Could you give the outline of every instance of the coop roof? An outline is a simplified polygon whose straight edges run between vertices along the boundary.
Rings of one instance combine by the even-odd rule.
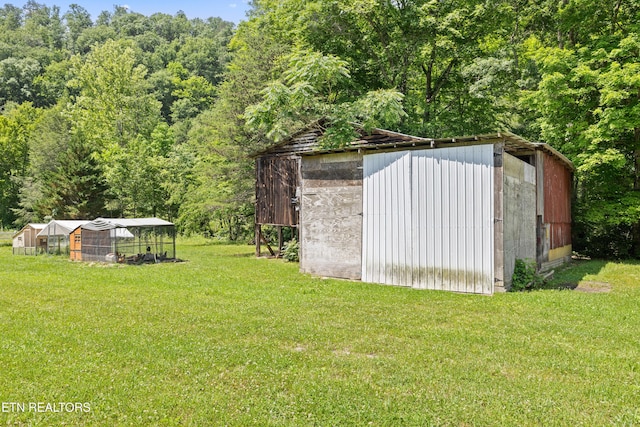
[[[81,228],[87,230],[98,231],[109,230],[118,228],[149,227],[172,226],[175,224],[158,218],[152,217],[154,218],[100,218],[82,225]]]
[[[37,236],[67,236],[74,230],[84,224],[88,223],[88,220],[52,220],[39,232]]]
[[[36,231],[42,230],[47,224],[37,223],[30,223],[26,225],[20,230],[13,235],[14,238],[24,232],[27,228],[31,228],[35,230]]]

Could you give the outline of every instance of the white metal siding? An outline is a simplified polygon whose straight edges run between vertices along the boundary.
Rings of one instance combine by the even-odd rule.
[[[404,267],[411,264],[411,202],[410,193],[404,190],[410,188],[409,175],[405,172],[410,169],[411,156],[405,152],[393,152],[364,157],[363,192],[363,265],[368,266],[362,270],[367,273],[364,281],[379,283],[395,283],[409,286],[411,281],[411,273]],[[387,191],[380,191],[383,187]]]
[[[473,146],[372,154],[364,156],[363,209],[363,250],[362,281],[381,283],[425,289],[434,289],[489,294],[493,292],[493,145],[479,145]]]

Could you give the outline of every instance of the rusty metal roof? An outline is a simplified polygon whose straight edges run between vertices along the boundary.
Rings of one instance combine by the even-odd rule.
[[[327,120],[318,120],[291,135],[280,143],[256,154],[255,157],[270,155],[276,156],[293,155],[301,156],[352,151],[387,150],[419,148],[438,148],[446,146],[460,146],[504,143],[505,151],[515,155],[531,155],[537,150],[541,150],[559,159],[569,170],[574,170],[573,163],[558,151],[546,143],[532,142],[508,131],[477,135],[446,138],[427,138],[414,136],[388,130],[374,128],[369,132],[365,132],[361,125],[353,124],[360,137],[344,146],[336,148],[323,148],[319,146],[318,139],[324,132],[327,124]]]

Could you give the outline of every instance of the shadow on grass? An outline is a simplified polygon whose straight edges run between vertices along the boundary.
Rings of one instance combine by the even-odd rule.
[[[227,254],[221,254],[216,256],[216,257],[223,258],[255,258],[255,254],[253,253],[231,253]]]
[[[560,290],[564,289],[571,290],[576,289],[583,280],[588,276],[597,276],[606,265],[608,261],[603,260],[583,259],[573,259],[570,263],[556,269],[553,278],[547,282],[545,284],[541,289],[553,289]]]

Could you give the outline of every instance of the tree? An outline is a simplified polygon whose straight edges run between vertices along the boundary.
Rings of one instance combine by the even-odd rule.
[[[585,0],[578,3],[586,9],[569,6],[560,11],[563,22],[570,26],[565,28],[569,43],[561,43],[559,47],[546,46],[536,39],[530,40],[530,49],[542,76],[537,90],[528,97],[538,114],[542,137],[570,156],[577,166],[578,189],[575,210],[576,247],[588,253],[603,256],[640,256],[640,80],[637,75],[640,70],[640,28],[633,17],[640,11],[640,5],[635,2],[606,2],[611,8],[596,12],[595,3]],[[590,9],[598,19],[583,14]],[[593,29],[588,34],[585,30],[586,24]]]
[[[283,74],[282,79],[270,84],[263,92],[263,101],[246,109],[247,125],[265,133],[268,138],[277,140],[313,120],[328,118],[333,124],[323,137],[323,143],[328,146],[338,146],[348,143],[355,136],[351,121],[361,121],[367,129],[379,126],[392,126],[400,122],[405,113],[402,108],[402,94],[391,90],[370,91],[360,98],[352,99],[345,89],[350,76],[346,62],[332,55],[323,55],[317,52],[296,50],[288,57],[289,66]]]
[[[44,112],[33,131],[29,140],[30,150],[30,161],[27,173],[23,180],[19,206],[16,212],[23,223],[35,220],[42,220],[47,216],[75,219],[94,218],[105,214],[105,184],[103,176],[92,154],[92,149],[83,136],[72,132],[72,124],[62,108],[58,106]]]
[[[41,71],[40,65],[35,59],[29,58],[20,59],[13,57],[0,61],[0,105],[10,102],[21,103],[27,101],[33,101],[36,96],[34,81]]]
[[[97,150],[114,142],[124,146],[139,135],[148,137],[158,122],[160,105],[151,95],[145,78],[147,73],[145,67],[138,65],[135,52],[130,42],[109,40],[102,45],[96,45],[86,58],[75,56],[72,60],[74,71],[74,77],[68,84],[79,93],[72,108],[77,127],[82,129],[84,135],[90,135]]]
[[[175,221],[183,232],[222,235],[235,238],[250,235],[252,228],[251,216],[254,187],[253,159],[249,156],[265,142],[245,127],[244,112],[247,107],[260,101],[262,97],[260,93],[266,81],[273,80],[279,72],[278,59],[290,49],[286,41],[274,34],[271,28],[257,21],[241,23],[230,45],[233,57],[225,72],[223,81],[217,88],[217,97],[212,108],[194,119],[186,142],[175,149],[171,165],[181,173],[174,173],[174,179],[179,178],[176,185],[185,191],[178,193],[171,192],[176,204],[180,205],[178,217]],[[185,170],[175,166],[177,161],[192,167]],[[227,227],[218,227],[215,223],[224,223]]]
[[[21,181],[26,176],[29,163],[29,149],[28,142],[37,125],[41,112],[28,103],[20,105],[12,104],[6,105],[3,113],[0,117],[0,226],[4,227],[12,225],[17,218],[12,209],[18,202]]]
[[[90,15],[86,9],[77,4],[74,3],[69,5],[69,9],[63,16],[64,21],[66,22],[66,26],[68,30],[67,42],[67,46],[72,53],[78,53],[77,46],[77,41],[81,34],[87,29],[92,27],[93,25]]]
[[[433,137],[455,134],[481,133],[507,127],[519,119],[513,115],[514,108],[507,99],[509,88],[514,88],[518,77],[516,61],[511,58],[510,44],[503,41],[510,30],[506,20],[508,10],[502,3],[491,0],[469,0],[458,2],[448,2],[429,0],[412,0],[373,2],[365,0],[324,2],[313,2],[260,0],[256,16],[277,28],[283,38],[288,36],[301,48],[337,57],[346,62],[350,75],[348,91],[354,99],[379,90],[397,92],[402,95],[402,105],[407,114],[401,122],[395,125],[394,130]],[[490,76],[484,72],[487,65]]]
[[[154,131],[160,123],[160,104],[149,91],[145,68],[138,63],[131,41],[108,41],[100,47],[96,45],[86,58],[72,57],[75,78],[69,83],[78,93],[70,107],[70,113],[74,121],[71,132],[86,141],[90,145],[107,184],[108,192],[116,203],[110,209],[121,214],[155,211],[161,200],[153,185],[161,185],[151,179],[158,175],[152,165],[155,152],[152,144]]]

